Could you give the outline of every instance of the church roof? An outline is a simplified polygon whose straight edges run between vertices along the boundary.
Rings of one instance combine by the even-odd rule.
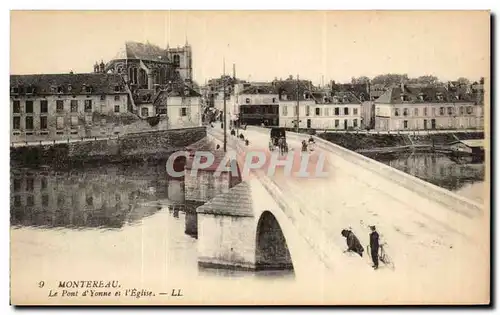
[[[273,87],[271,86],[250,86],[241,91],[240,94],[277,94]]]
[[[127,41],[124,46],[122,46],[113,60],[124,59],[138,59],[148,61],[161,62],[165,63],[169,61],[167,50],[153,44],[136,42],[131,41]]]
[[[34,93],[39,94],[56,94],[60,92],[56,89],[61,87],[61,93],[66,94],[79,94],[83,92],[84,86],[92,88],[90,94],[102,94],[125,93],[123,80],[119,74],[95,73],[85,73],[71,74],[45,74],[23,75],[10,75],[10,83],[11,87],[24,88],[32,87],[35,89]],[[119,86],[119,90],[115,89]]]

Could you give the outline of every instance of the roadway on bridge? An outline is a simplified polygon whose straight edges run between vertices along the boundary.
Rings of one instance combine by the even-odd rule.
[[[325,178],[301,178],[286,176],[281,168],[271,178],[280,188],[290,201],[298,206],[304,215],[300,228],[312,236],[318,249],[331,260],[326,264],[333,268],[335,281],[353,283],[346,292],[369,294],[379,293],[373,296],[409,302],[413,299],[434,300],[442,301],[447,298],[452,300],[457,298],[475,300],[475,294],[484,294],[470,289],[481,285],[488,273],[489,244],[484,242],[483,222],[480,218],[468,218],[401,186],[396,183],[331,152],[318,149],[312,155],[324,154],[329,175]],[[373,271],[366,250],[369,240],[369,225],[376,225],[382,239],[387,242],[387,250],[395,264],[395,271],[382,267],[377,271]],[[351,228],[365,247],[365,257],[341,253],[346,248],[345,239],[339,234],[343,228]],[[242,131],[250,142],[249,150],[268,151],[269,131],[255,129]],[[300,142],[289,137],[287,141],[291,150],[300,151]]]

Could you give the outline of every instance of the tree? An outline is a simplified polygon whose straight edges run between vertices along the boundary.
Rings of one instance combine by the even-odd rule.
[[[480,84],[484,84],[484,77],[481,77],[479,82]]]
[[[408,75],[406,74],[383,74],[375,77],[371,80],[372,85],[373,84],[379,84],[390,85],[399,84],[402,82],[407,82],[408,80]]]
[[[458,82],[461,84],[465,85],[469,85],[470,83],[470,82],[467,78],[463,77],[461,77],[457,79],[457,83]]]
[[[438,78],[436,76],[430,75],[423,75],[425,76],[420,76],[416,79],[417,83],[433,85],[439,82]]]
[[[369,78],[365,76],[361,76],[357,78],[353,77],[352,76],[351,83],[352,84],[366,84],[370,82],[370,78]]]

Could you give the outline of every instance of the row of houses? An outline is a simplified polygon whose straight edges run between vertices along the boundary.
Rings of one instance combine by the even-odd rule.
[[[237,121],[241,124],[276,126],[294,128],[298,119],[300,128],[332,130],[373,129],[381,131],[416,130],[479,129],[484,128],[484,91],[482,86],[475,86],[473,91],[464,91],[441,86],[411,85],[402,84],[389,87],[374,101],[364,98],[363,89],[350,90],[349,87],[337,85],[337,89],[313,87],[308,81],[289,81],[284,84],[270,83],[237,83],[226,87],[226,99],[227,119]],[[214,107],[222,112],[224,101],[224,94],[216,90],[213,102]]]

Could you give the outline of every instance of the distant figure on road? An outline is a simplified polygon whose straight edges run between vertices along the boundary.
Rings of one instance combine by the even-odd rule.
[[[235,136],[236,133],[234,129],[231,129],[231,136]]]
[[[220,145],[218,143],[216,146],[216,150],[219,150],[220,149]]]
[[[244,140],[244,135],[243,134],[239,134],[241,135],[239,136],[241,140]]]
[[[315,142],[313,137],[311,135],[308,141],[310,143],[314,143]]]
[[[304,139],[302,142],[302,152],[306,152],[307,150],[307,143]]]
[[[364,250],[364,249],[357,237],[355,236],[353,232],[345,229],[340,234],[346,238],[346,240],[348,248],[346,251],[351,251],[355,252],[361,256],[362,258],[362,254]]]
[[[379,261],[378,257],[379,245],[379,235],[376,230],[376,226],[370,226],[371,231],[370,236],[370,252],[373,262],[373,266],[372,266],[375,270],[378,269],[378,265]]]

